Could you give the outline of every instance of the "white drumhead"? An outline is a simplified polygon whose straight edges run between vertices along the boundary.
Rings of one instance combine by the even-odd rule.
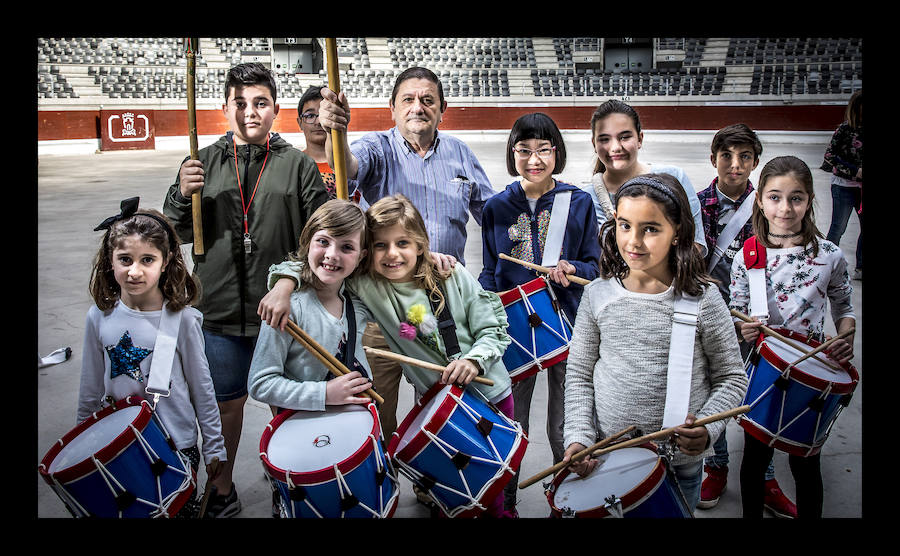
[[[322,470],[345,460],[367,443],[372,432],[374,423],[372,415],[365,406],[355,405],[327,406],[325,411],[298,411],[281,423],[271,436],[267,451],[268,460],[272,465],[285,471],[298,472],[309,472]]]
[[[604,499],[611,495],[621,498],[644,482],[657,464],[659,456],[653,451],[639,446],[620,449],[601,456],[600,461],[590,475],[583,478],[571,472],[559,485],[554,496],[554,506],[559,509],[567,508],[577,511],[584,511],[605,505]]]
[[[848,384],[852,382],[850,374],[843,370],[834,370],[812,356],[794,367],[804,373],[826,381],[842,384]],[[764,338],[764,342],[772,352],[789,365],[806,354],[775,337],[768,336]],[[792,340],[810,351],[814,348],[796,340]],[[816,355],[826,359],[825,354],[821,352]]]
[[[126,429],[137,417],[141,410],[141,405],[126,407],[110,414],[93,424],[65,445],[51,463],[49,472],[53,473],[70,467],[88,458],[109,444]]]
[[[425,404],[406,430],[405,434],[399,439],[396,451],[399,452],[422,430],[425,424],[429,422],[444,400],[452,385],[448,384],[443,388]]]

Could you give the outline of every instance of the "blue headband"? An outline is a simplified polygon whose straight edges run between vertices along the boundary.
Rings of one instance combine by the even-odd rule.
[[[617,207],[619,199],[622,197],[624,191],[631,186],[642,185],[646,185],[663,194],[673,202],[677,207],[679,204],[678,199],[669,187],[664,184],[660,181],[646,176],[638,176],[629,180],[622,185],[616,193],[615,204]]]

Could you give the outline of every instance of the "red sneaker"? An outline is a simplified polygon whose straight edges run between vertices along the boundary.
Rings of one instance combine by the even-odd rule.
[[[702,483],[700,500],[696,506],[700,509],[710,509],[716,506],[720,497],[725,490],[727,482],[728,467],[716,468],[705,465],[705,469],[707,476]]]
[[[766,480],[765,487],[764,507],[777,517],[788,519],[795,519],[797,516],[797,510],[796,506],[783,492],[775,479]]]

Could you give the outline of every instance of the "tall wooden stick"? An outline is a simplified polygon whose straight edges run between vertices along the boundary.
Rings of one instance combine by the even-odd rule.
[[[379,357],[413,365],[424,369],[442,373],[445,369],[445,367],[425,361],[383,350],[366,346],[364,349],[365,352]],[[481,376],[476,376],[472,381],[491,386],[495,385],[492,380]]]
[[[547,274],[552,270],[552,269],[539,265],[514,258],[500,252],[499,257],[506,260],[517,263],[528,268]],[[572,274],[566,274],[568,280],[579,285],[587,285],[591,281]]]
[[[337,198],[347,200],[348,196],[347,176],[345,154],[345,132],[340,130],[332,129],[331,134]],[[340,91],[339,67],[337,53],[336,38],[326,38],[328,87],[338,95]]]
[[[196,116],[195,80],[196,74],[196,54],[199,49],[199,38],[185,38],[185,53],[187,64],[187,74],[186,78],[187,88],[187,105],[190,148],[190,156],[192,160],[198,160],[198,146]],[[193,232],[193,250],[196,255],[205,255],[205,249],[203,237],[201,203],[201,192],[198,190],[191,195]]]

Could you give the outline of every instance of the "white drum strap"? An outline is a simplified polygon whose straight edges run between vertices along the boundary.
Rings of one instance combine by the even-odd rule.
[[[698,297],[678,293],[675,298],[668,364],[666,398],[662,428],[668,428],[683,424],[688,413],[689,408],[691,377],[693,369],[694,348],[699,302]]]
[[[555,194],[553,201],[547,235],[544,245],[542,261],[542,266],[549,267],[555,267],[559,261],[568,217],[572,191],[566,191]]]
[[[171,371],[175,355],[181,320],[181,311],[169,311],[165,302],[161,311],[160,320],[151,363],[148,381],[145,391],[154,397],[154,405],[159,396],[168,397],[169,393]]]
[[[728,247],[734,240],[737,236],[742,228],[750,218],[755,199],[755,195],[751,192],[736,210],[727,224],[720,234],[714,247],[708,268],[709,273],[716,266]]]
[[[750,312],[750,316],[758,318],[761,322],[765,323],[769,318],[766,284],[765,268],[757,268],[753,269],[747,269],[750,298],[749,308]]]

